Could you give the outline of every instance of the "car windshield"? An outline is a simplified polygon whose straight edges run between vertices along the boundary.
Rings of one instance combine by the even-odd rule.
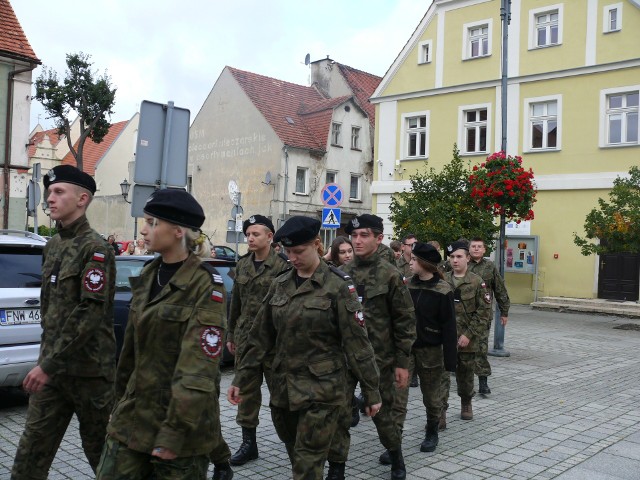
[[[2,272],[0,276],[0,288],[36,288],[41,287],[42,249],[29,247],[5,247],[0,250],[0,268]]]
[[[138,277],[145,264],[146,260],[140,259],[136,260],[132,260],[116,261],[116,291],[129,291],[131,288],[129,277]]]

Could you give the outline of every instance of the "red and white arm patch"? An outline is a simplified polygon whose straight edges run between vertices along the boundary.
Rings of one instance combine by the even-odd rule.
[[[403,282],[406,286],[408,284],[409,280],[408,278],[403,276]]]
[[[356,291],[355,287],[354,286],[354,285],[349,284],[351,285],[348,285],[349,292],[351,293],[355,293]]]
[[[218,358],[222,352],[223,348],[223,336],[222,331],[219,327],[212,326],[203,327],[200,333],[200,343],[201,349],[206,356],[213,359]]]
[[[93,261],[104,263],[105,259],[105,254],[98,252],[94,252],[92,258]]]
[[[97,293],[101,292],[104,288],[106,275],[104,270],[100,268],[90,268],[86,273],[83,279],[83,286],[84,290],[93,293]]]
[[[365,321],[364,316],[362,311],[359,310],[355,312],[354,317],[360,327],[365,327]]]
[[[488,292],[484,294],[484,299],[485,303],[490,304],[492,302],[492,298],[490,293]]]
[[[213,290],[212,294],[211,295],[211,300],[215,301],[219,303],[223,303],[224,299],[224,294],[216,290]]]

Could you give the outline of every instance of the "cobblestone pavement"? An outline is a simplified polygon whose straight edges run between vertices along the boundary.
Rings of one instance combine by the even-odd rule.
[[[404,452],[409,479],[600,479],[640,479],[640,354],[640,331],[613,329],[618,325],[640,322],[623,318],[535,311],[525,306],[514,306],[511,311],[505,344],[511,356],[507,358],[492,357],[493,376],[489,379],[492,395],[474,397],[474,421],[459,420],[460,408],[453,381],[447,431],[440,433],[440,443],[435,453],[420,453],[419,446],[424,434],[425,413],[418,388],[411,388],[409,409],[404,434]],[[288,458],[273,429],[268,408],[261,409],[258,431],[260,459],[235,469],[235,479],[290,478]],[[362,418],[360,424],[352,430],[352,447],[347,469],[347,479],[389,479],[389,468],[378,464],[378,456],[383,451],[370,418]],[[1,392],[4,397],[0,400],[0,479],[8,479],[12,461],[25,418],[26,404]],[[83,455],[75,421],[69,429],[56,458],[50,475],[51,479],[82,479],[93,477]],[[223,397],[221,401],[223,433],[233,452],[240,444],[240,428],[235,425],[235,410]],[[223,372],[223,392],[232,380],[232,370]]]

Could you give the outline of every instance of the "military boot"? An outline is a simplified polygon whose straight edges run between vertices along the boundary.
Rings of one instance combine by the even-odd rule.
[[[356,398],[358,405],[360,413],[364,414],[366,413],[365,408],[365,401],[364,397],[362,393],[360,393]]]
[[[391,465],[392,462],[391,461],[389,450],[385,450],[380,456],[379,459],[379,463],[383,465]]]
[[[391,460],[391,480],[402,480],[406,479],[406,469],[401,449],[400,447],[398,450],[389,451],[389,455]]]
[[[479,393],[482,394],[491,394],[491,390],[490,389],[487,382],[487,376],[479,376]]]
[[[250,461],[258,458],[258,450],[256,440],[256,428],[250,428],[242,427],[242,434],[243,440],[237,452],[231,456],[229,463],[232,465],[237,466],[242,465]]]
[[[352,417],[350,426],[353,427],[357,426],[359,424],[360,418],[359,405],[356,397],[354,395],[352,402]]]
[[[461,399],[461,419],[464,420],[472,420],[473,418],[473,414],[471,398],[466,399],[462,398]]]
[[[445,430],[447,426],[446,421],[446,413],[447,409],[446,408],[442,408],[441,413],[439,419],[438,427],[438,431],[443,431]]]
[[[434,452],[439,441],[438,436],[438,430],[439,424],[438,420],[428,420],[426,430],[425,438],[420,447],[420,451],[425,452]]]
[[[234,473],[229,463],[222,464],[214,464],[214,470],[212,480],[230,480],[234,477]]]
[[[410,386],[411,387],[418,387],[419,385],[419,378],[417,372],[414,372],[411,379]]]
[[[333,462],[329,461],[329,465],[328,474],[325,480],[345,480],[345,474],[344,476],[345,468],[345,463]]]

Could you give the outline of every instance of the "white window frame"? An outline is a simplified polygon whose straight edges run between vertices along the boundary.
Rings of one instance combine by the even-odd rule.
[[[600,148],[614,148],[640,146],[640,131],[638,140],[636,143],[624,142],[613,144],[608,143],[609,132],[608,111],[608,104],[607,100],[610,95],[629,93],[635,91],[640,92],[640,83],[639,85],[635,85],[605,89],[600,91],[600,121],[599,144]]]
[[[491,130],[492,122],[492,112],[490,103],[479,104],[463,105],[458,107],[458,145],[460,148],[460,155],[479,155],[488,153],[491,149],[492,145],[492,134]],[[466,112],[473,110],[480,110],[483,109],[487,109],[486,132],[486,150],[482,151],[468,152],[466,149]],[[481,122],[474,122],[479,124]]]
[[[529,10],[529,50],[554,47],[563,44],[563,4],[555,4],[535,9]],[[537,43],[537,17],[544,14],[556,12],[557,11],[558,17],[558,39],[557,43],[549,44],[538,46]]]
[[[603,33],[609,33],[621,31],[622,27],[623,9],[623,3],[617,3],[615,4],[607,5],[603,7]],[[610,15],[612,10],[616,10],[617,17],[616,22],[617,23],[616,28],[611,28],[610,21]]]
[[[354,150],[361,150],[361,136],[360,134],[362,130],[361,127],[356,125],[352,125],[351,128],[351,149]]]
[[[430,120],[430,110],[425,111],[421,111],[406,113],[401,115],[401,133],[400,158],[403,160],[424,160],[429,158],[429,152]],[[408,139],[409,132],[408,123],[409,119],[424,116],[426,121],[425,132],[426,130],[425,139],[425,156],[408,156],[408,148],[409,144]]]
[[[525,98],[523,112],[524,117],[523,122],[523,152],[535,153],[546,152],[556,152],[562,150],[562,95],[551,95],[549,96],[531,98]],[[555,101],[557,105],[557,111],[556,120],[557,124],[556,143],[556,147],[534,148],[531,147],[531,104],[547,103]]]
[[[432,40],[431,39],[420,42],[418,45],[418,64],[426,64],[431,63],[433,54],[432,49]],[[426,50],[426,55],[424,54]]]
[[[338,173],[338,171],[334,170],[327,170],[326,172],[325,179],[326,183],[337,183]],[[327,178],[329,175],[333,175],[334,178],[333,181],[329,181],[329,179]]]
[[[296,195],[308,195],[309,189],[309,167],[302,167],[298,166],[296,170],[295,184],[294,193]],[[298,172],[304,171],[304,191],[298,191]]]
[[[491,56],[492,52],[492,33],[493,19],[487,19],[479,21],[463,24],[463,31],[462,58],[464,60],[471,60]],[[474,56],[471,55],[471,30],[483,27],[487,27],[487,53]]]
[[[361,201],[362,197],[362,175],[360,174],[355,173],[351,173],[350,177],[349,194],[349,200],[352,201]],[[357,179],[357,196],[355,197],[351,196],[351,181],[352,183],[354,178]]]
[[[342,123],[333,121],[331,125],[331,145],[334,146],[342,146],[341,142],[342,138]]]

